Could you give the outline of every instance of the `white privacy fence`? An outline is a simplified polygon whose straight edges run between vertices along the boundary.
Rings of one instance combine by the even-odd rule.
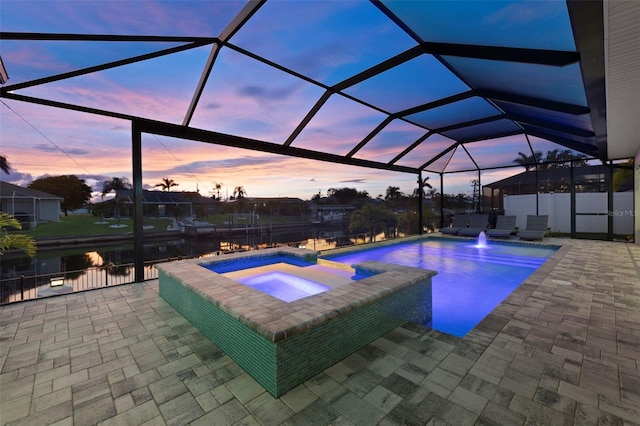
[[[607,193],[576,193],[576,232],[587,232],[606,233],[608,217],[613,216],[613,234],[634,234],[634,209],[632,192],[615,192],[613,196],[613,210],[607,210]],[[571,233],[571,220],[570,193],[542,193],[537,195],[538,199],[538,215],[549,215],[549,226],[552,232]],[[509,195],[504,197],[504,203],[505,215],[517,215],[517,225],[521,230],[526,227],[526,215],[536,215],[536,194],[527,194],[525,195]]]

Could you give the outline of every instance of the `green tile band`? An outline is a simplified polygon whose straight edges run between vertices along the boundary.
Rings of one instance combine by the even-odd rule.
[[[275,343],[246,326],[194,292],[187,286],[160,270],[159,281],[160,296],[164,299],[236,362],[274,397],[281,395],[338,362],[367,344],[409,320],[420,322],[431,317],[431,277],[388,295],[371,303],[360,306],[344,314],[327,320],[307,330]]]

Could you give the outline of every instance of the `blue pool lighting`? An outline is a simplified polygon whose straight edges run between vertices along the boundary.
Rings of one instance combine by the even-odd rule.
[[[352,281],[358,281],[370,277],[376,273],[360,270],[351,270],[318,265],[314,254],[311,258],[279,254],[273,255],[259,255],[221,260],[199,265],[216,273],[225,275],[235,281],[286,302],[290,302],[314,295],[331,289],[336,285],[342,285]],[[331,286],[325,285],[325,278],[332,282]]]
[[[433,319],[430,324],[425,324],[439,331],[461,337],[473,328],[555,252],[558,247],[490,242],[480,247],[465,240],[459,240],[434,238],[354,251],[343,254],[327,255],[322,258],[351,265],[369,260],[373,260],[438,271],[437,275],[433,277]]]
[[[228,261],[222,261],[209,264],[203,264],[202,266],[212,271],[220,274],[253,268],[281,263],[285,263],[291,265],[303,267],[314,265],[316,262],[307,261],[298,257],[282,255],[269,255],[267,256],[255,256],[237,259],[231,259]]]
[[[235,280],[286,302],[290,302],[329,290],[332,288],[294,275],[276,271],[245,277],[238,278]]]

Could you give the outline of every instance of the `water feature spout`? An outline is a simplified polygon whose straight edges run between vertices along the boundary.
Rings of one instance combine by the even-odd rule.
[[[488,247],[486,234],[485,233],[483,230],[479,235],[476,247],[479,248],[486,248]]]

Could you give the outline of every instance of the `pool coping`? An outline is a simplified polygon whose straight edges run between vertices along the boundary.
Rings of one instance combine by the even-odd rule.
[[[155,265],[160,272],[176,280],[205,300],[272,342],[279,342],[360,307],[380,300],[391,294],[433,277],[438,272],[374,261],[368,261],[353,266],[361,271],[376,274],[366,278],[311,296],[288,303],[249,287],[220,274],[215,273],[203,266],[221,262],[225,262],[249,257],[283,255],[316,260],[319,252],[310,250],[291,247],[282,247],[251,252],[233,253],[215,258],[183,260]]]

